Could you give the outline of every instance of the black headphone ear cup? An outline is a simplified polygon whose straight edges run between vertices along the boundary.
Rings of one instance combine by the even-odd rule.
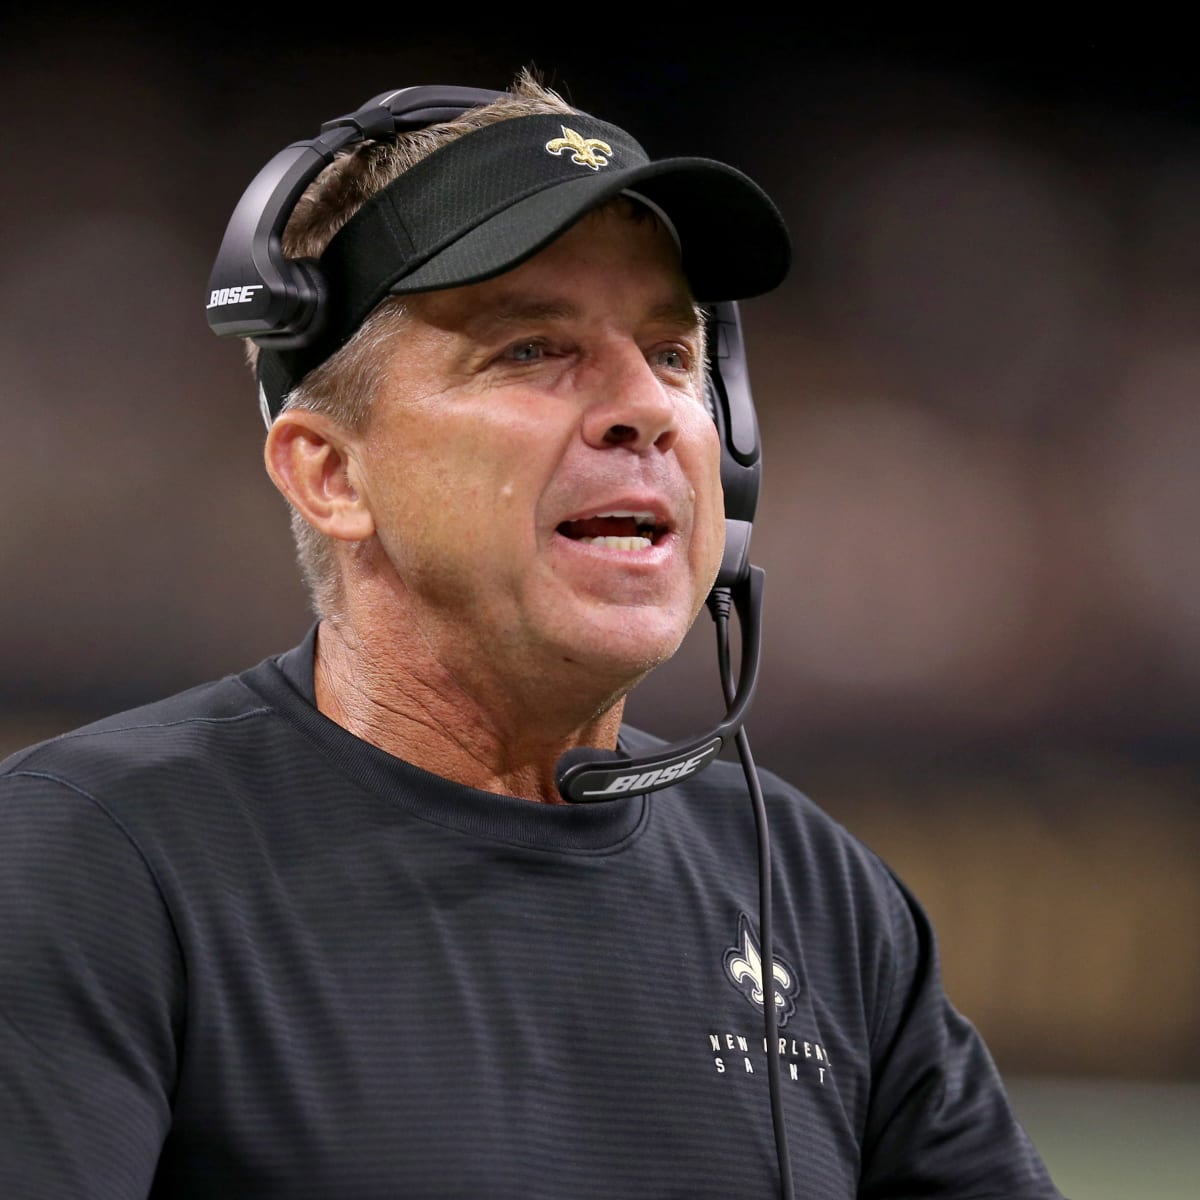
[[[730,588],[744,577],[748,570],[749,541],[752,528],[749,522],[737,519],[737,514],[743,505],[737,494],[741,468],[730,452],[723,399],[711,368],[704,376],[703,398],[706,409],[717,428],[720,445],[720,472],[724,496],[725,518],[725,547],[722,561],[714,587]]]
[[[255,339],[260,346],[268,346],[273,349],[298,349],[309,345],[319,338],[326,323],[328,310],[328,288],[318,261],[312,258],[288,260],[288,278],[285,284],[287,295],[288,314],[280,323],[276,332]]]
[[[736,302],[714,304],[708,311],[708,370],[705,377],[704,402],[717,427],[721,450],[721,473],[726,521],[725,553],[716,583],[717,587],[731,587],[748,576],[749,568],[749,546],[761,479],[761,461],[757,420],[750,391],[739,317]]]
[[[305,189],[340,152],[365,139],[377,139],[454,118],[469,109],[499,99],[504,93],[480,89],[433,85],[396,89],[380,94],[355,111],[325,122],[316,138],[291,143],[269,161],[243,193],[229,221],[209,279],[205,317],[216,335],[249,338],[261,347],[282,350],[304,348],[319,337],[326,323],[328,289],[315,259],[289,260],[283,256],[281,246],[284,229]]]

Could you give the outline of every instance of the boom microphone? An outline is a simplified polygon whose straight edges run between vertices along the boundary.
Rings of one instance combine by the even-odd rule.
[[[751,564],[743,580],[728,589],[714,589],[709,602],[727,606],[730,598],[737,612],[743,640],[738,686],[722,721],[713,729],[695,738],[669,745],[651,754],[631,759],[620,758],[613,753],[588,746],[567,751],[556,761],[555,782],[565,801],[579,803],[597,802],[629,794],[643,794],[680,783],[703,770],[740,731],[756,690],[761,654],[761,618],[764,571]]]

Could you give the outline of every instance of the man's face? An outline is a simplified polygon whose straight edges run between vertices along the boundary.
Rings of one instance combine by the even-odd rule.
[[[484,283],[413,297],[406,331],[397,336],[361,449],[362,487],[407,614],[441,663],[453,671],[560,678],[563,664],[576,664],[608,686],[631,681],[675,652],[710,589],[721,559],[724,531],[717,434],[702,402],[702,335],[674,244],[659,222],[614,206],[589,215],[537,256],[504,275]]]

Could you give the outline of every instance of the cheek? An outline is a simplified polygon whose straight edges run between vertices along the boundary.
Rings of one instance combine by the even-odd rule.
[[[710,533],[714,533],[722,544],[724,536],[724,495],[721,480],[721,454],[719,438],[715,428],[710,425],[705,430],[704,448],[697,486],[699,497],[697,506],[698,518],[706,523]]]
[[[530,439],[504,422],[476,412],[474,419],[454,420],[444,418],[435,424],[414,423],[374,442],[369,460],[369,498],[384,545],[399,563],[435,542],[449,558],[492,557],[507,545],[510,556],[521,548],[513,544],[532,538],[536,464],[530,450]]]

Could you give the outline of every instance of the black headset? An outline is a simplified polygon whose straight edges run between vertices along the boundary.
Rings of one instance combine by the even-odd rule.
[[[337,153],[367,139],[383,139],[445,121],[504,97],[504,92],[432,84],[382,92],[351,113],[324,122],[317,137],[294,142],[277,153],[259,172],[242,196],[229,222],[210,276],[206,316],[216,335],[248,338],[265,350],[301,349],[320,336],[329,294],[318,259],[284,257],[281,238],[291,214],[302,193]],[[704,399],[719,432],[726,525],[725,550],[709,606],[736,606],[744,634],[740,683],[724,720],[706,735],[616,768],[594,752],[574,751],[563,757],[557,776],[562,795],[575,802],[606,798],[635,784],[638,791],[651,791],[680,781],[704,768],[737,732],[752,699],[758,672],[762,572],[749,564],[749,543],[760,489],[761,449],[737,302],[727,301],[705,305],[708,352]],[[270,421],[265,393],[259,388],[264,420]]]
[[[708,604],[718,628],[718,645],[727,710],[723,721],[705,733],[632,760],[594,747],[571,750],[559,759],[555,781],[565,801],[599,802],[619,795],[649,793],[683,781],[709,765],[729,742],[736,741],[754,804],[759,843],[760,936],[763,961],[772,962],[769,846],[761,790],[743,727],[755,691],[761,657],[762,570],[749,563],[749,543],[760,490],[761,450],[737,302],[727,301],[704,305],[707,330],[705,402],[719,432],[726,525],[725,553]],[[293,209],[308,186],[337,153],[365,140],[383,139],[445,121],[504,97],[504,92],[432,84],[382,92],[351,113],[324,122],[317,137],[290,143],[263,167],[242,196],[230,220],[210,276],[206,316],[216,335],[248,338],[265,350],[290,350],[305,347],[321,336],[329,294],[319,260],[285,258],[281,239]],[[792,1190],[775,1055],[767,1054],[782,1195],[790,1198]],[[728,665],[728,615],[735,607],[742,632],[741,661],[736,688]],[[767,1045],[774,1045],[776,1032],[774,1005],[763,1003]],[[265,395],[260,389],[264,419],[270,422]]]
[[[505,93],[465,87],[417,86],[380,93],[353,112],[324,122],[317,137],[289,144],[265,165],[245,191],[230,220],[210,276],[206,316],[216,335],[249,338],[263,349],[284,350],[304,347],[320,336],[328,294],[319,259],[283,257],[282,236],[293,209],[306,188],[337,153],[367,139],[383,139],[445,121],[501,98]],[[736,301],[707,306],[709,356],[705,400],[720,434],[727,528],[726,549],[716,586],[732,587],[747,574],[750,533],[760,486],[761,456],[757,421],[751,397],[740,318]]]

